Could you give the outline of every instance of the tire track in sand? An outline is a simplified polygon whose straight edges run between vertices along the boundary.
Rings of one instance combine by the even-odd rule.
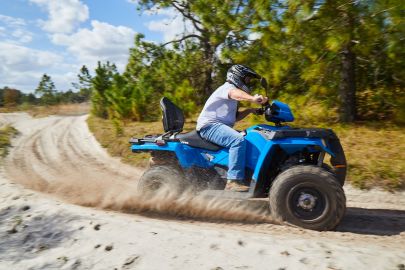
[[[136,212],[142,212],[146,211],[200,218],[235,220],[249,220],[270,221],[269,217],[263,215],[263,210],[253,210],[245,206],[216,198],[208,201],[189,192],[178,198],[173,198],[168,192],[152,198],[145,198],[140,194],[136,194],[136,181],[143,171],[122,163],[118,159],[110,157],[101,147],[89,130],[86,121],[87,116],[51,116],[46,118],[17,120],[13,125],[23,134],[12,142],[14,146],[5,162],[5,171],[9,179],[22,184],[29,188],[55,195],[67,201],[81,205]]]
[[[53,116],[45,118],[17,121],[14,125],[22,134],[13,143],[13,148],[5,162],[5,170],[11,179],[26,186],[43,192],[54,193],[69,201],[80,202],[84,199],[84,204],[96,204],[100,199],[99,194],[105,194],[114,183],[114,189],[128,189],[127,185],[132,185],[130,178],[139,178],[141,171],[121,163],[115,159],[109,157],[93,138],[88,130],[85,120],[86,116],[72,117],[61,117]],[[82,128],[86,132],[81,132]]]

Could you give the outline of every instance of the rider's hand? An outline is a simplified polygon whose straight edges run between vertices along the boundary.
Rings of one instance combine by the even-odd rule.
[[[263,115],[264,113],[264,108],[254,108],[256,109],[252,109],[254,114],[257,115]]]
[[[253,96],[253,100],[252,101],[257,104],[265,104],[268,100],[268,98],[266,97],[262,97],[264,96],[256,94]]]

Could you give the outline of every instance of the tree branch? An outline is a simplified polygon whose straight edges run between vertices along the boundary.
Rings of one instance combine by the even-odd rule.
[[[400,7],[398,6],[399,5],[395,6],[382,10],[375,13],[370,16],[373,17],[374,17],[382,13],[386,12],[395,8]]]
[[[201,25],[202,23],[198,20],[195,18],[191,16],[190,12],[186,12],[185,10],[186,8],[187,7],[183,6],[183,10],[180,6],[182,6],[181,4],[176,1],[172,1],[171,4],[176,10],[180,12],[183,16],[191,21],[193,25],[198,31],[202,33],[206,32],[206,30],[205,30],[198,25],[199,24]]]
[[[165,43],[160,46],[163,47],[169,44],[174,43],[178,43],[190,38],[197,38],[201,40],[202,40],[204,39],[200,36],[195,34],[190,34],[185,36],[180,39],[170,41]]]

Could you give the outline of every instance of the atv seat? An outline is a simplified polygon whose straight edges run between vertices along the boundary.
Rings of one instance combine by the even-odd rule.
[[[203,139],[196,130],[192,131],[188,133],[180,134],[183,129],[184,123],[184,116],[182,110],[167,98],[163,97],[160,101],[160,105],[162,110],[163,115],[163,119],[162,119],[165,132],[171,135],[174,135],[174,138],[179,141],[190,146],[204,149],[212,151],[217,151],[222,148],[222,147],[212,143]]]
[[[160,105],[162,110],[163,116],[162,120],[163,122],[164,131],[172,134],[181,132],[183,130],[184,122],[184,116],[182,110],[178,107],[166,97],[163,97],[160,101]]]
[[[213,143],[210,142],[204,139],[199,135],[198,131],[195,130],[190,132],[176,135],[175,138],[179,140],[180,142],[188,145],[194,147],[205,149],[211,151],[217,151],[221,149],[222,147]]]

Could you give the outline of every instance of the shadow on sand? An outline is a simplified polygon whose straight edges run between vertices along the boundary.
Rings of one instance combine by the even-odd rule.
[[[9,261],[15,261],[28,259],[36,257],[41,251],[57,247],[72,236],[74,230],[68,227],[67,223],[72,220],[78,219],[78,217],[65,214],[39,215],[29,218],[22,210],[15,207],[9,207],[0,211],[0,260]]]
[[[400,210],[378,209],[372,209],[353,207],[348,207],[345,215],[340,223],[335,230],[338,232],[346,232],[358,234],[384,236],[389,236],[398,235],[405,232],[405,211]],[[260,221],[252,219],[248,220],[231,220],[224,218],[212,218],[212,219],[205,217],[200,218],[196,217],[192,218],[188,216],[177,215],[173,215],[161,213],[147,212],[136,213],[147,217],[168,220],[191,220],[209,222],[232,223],[255,224],[273,223],[268,220],[262,220]],[[253,210],[260,210],[264,213],[271,214],[268,210],[268,204],[267,200],[255,200],[253,201],[244,201],[240,204],[247,206]],[[129,210],[124,212],[132,214],[135,213],[134,211]]]
[[[405,232],[405,211],[398,210],[378,209],[371,209],[352,207],[348,207],[347,211],[345,216],[339,225],[336,229],[336,231],[343,232],[348,232],[360,234],[367,234],[372,235],[387,236],[398,235]]]

